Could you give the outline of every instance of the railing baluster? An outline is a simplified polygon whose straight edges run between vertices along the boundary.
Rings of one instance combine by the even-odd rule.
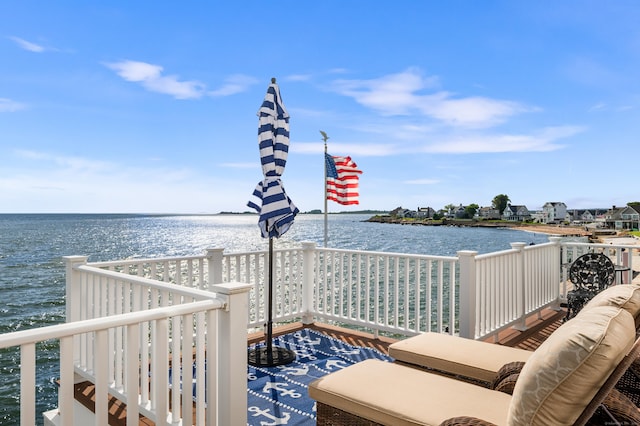
[[[187,314],[182,317],[183,330],[182,337],[183,344],[181,349],[182,357],[182,366],[183,370],[182,375],[182,421],[184,425],[193,425],[193,393],[192,384],[194,364],[194,349],[193,345],[194,325],[194,314]]]
[[[60,414],[60,424],[67,426],[72,426],[74,423],[74,389],[73,385],[74,381],[73,354],[74,352],[73,337],[64,337],[60,339],[60,374],[58,394],[58,406]]]
[[[363,264],[363,260],[362,256],[359,252],[356,257],[357,261],[356,286],[355,291],[356,300],[355,317],[357,320],[361,319],[362,312],[361,311],[363,285],[362,287],[363,268],[364,270]]]
[[[35,398],[35,394],[36,358],[35,343],[29,343],[20,346],[20,355],[21,359],[20,366],[20,408],[21,414],[20,418],[21,426],[30,426],[36,424],[35,419],[35,409],[36,405]]]
[[[455,322],[456,314],[455,316],[456,306],[456,275],[455,271],[456,267],[456,262],[452,261],[448,262],[449,266],[449,320],[448,318],[449,326],[449,333],[452,334],[455,332]]]
[[[219,358],[219,353],[218,340],[212,335],[206,334],[206,358],[208,366],[205,368],[206,378],[206,397],[207,401],[219,401],[218,385],[216,387],[216,378],[220,367],[218,362]],[[221,417],[221,413],[217,409],[216,405],[209,403],[209,407],[206,411],[206,421],[207,425],[214,426],[218,424],[217,420]],[[206,326],[207,330],[218,330],[218,324],[216,312],[209,310],[206,314]],[[246,413],[246,403],[244,410]],[[243,417],[246,414],[242,413]]]
[[[346,318],[351,318],[353,314],[353,291],[356,287],[354,281],[354,273],[353,254],[348,254],[348,260],[347,265],[348,271],[347,275],[348,283],[347,281],[346,291],[347,299],[344,314]]]
[[[345,300],[343,294],[345,288],[344,283],[345,278],[344,263],[344,254],[339,254],[338,261],[338,266],[339,276],[336,288],[337,304],[336,302],[333,309],[335,314],[340,318],[344,318],[344,310],[343,305]]]
[[[421,316],[420,301],[422,296],[421,292],[422,262],[424,262],[420,259],[415,259],[414,270],[414,283],[415,281],[413,296],[412,300],[413,308],[413,318],[412,316],[413,325],[406,330],[409,331],[416,332],[422,328],[420,327],[421,321]]]
[[[181,349],[182,336],[181,327],[181,317],[175,315],[171,321],[170,335],[171,347],[171,360],[172,382],[171,387],[172,391],[171,398],[172,396],[171,411],[172,423],[177,423],[180,419],[181,395],[184,391],[184,387],[188,387],[191,380],[185,379],[186,370],[184,370],[184,364],[183,356],[189,356],[188,353]],[[188,379],[192,377],[189,375]]]
[[[95,332],[95,349],[96,367],[94,375],[95,377],[95,407],[96,425],[104,426],[108,426],[108,394],[111,368],[108,369],[103,367],[108,363],[110,367],[112,359],[109,348],[109,341],[113,342],[109,335],[112,328],[105,330],[100,330]]]
[[[397,327],[398,299],[398,293],[399,259],[395,256],[392,262],[394,265],[393,294],[393,306],[389,303],[390,283],[390,256],[384,256],[383,269],[384,267],[384,275],[382,293],[383,293],[382,301],[383,317],[383,324],[387,325],[390,324],[390,310],[392,310],[391,316],[393,317],[392,322],[395,327]]]
[[[160,319],[153,322],[154,326],[154,332],[151,339],[152,353],[152,378],[151,382],[153,391],[153,402],[152,406],[156,412],[156,425],[166,425],[169,410],[168,405],[168,400],[169,388],[168,381],[169,361],[167,348],[168,346],[168,319]]]
[[[371,303],[374,308],[372,318],[368,318],[370,323],[379,324],[380,320],[380,268],[381,256],[377,254],[374,259],[375,260],[374,267],[374,274],[373,293]]]
[[[139,357],[140,347],[139,343],[140,335],[140,324],[131,324],[126,327],[126,355],[125,390],[127,409],[127,426],[137,426],[139,423],[139,403],[138,399],[139,387],[138,373],[140,360]],[[140,384],[144,385],[144,381]]]
[[[206,420],[205,405],[203,402],[205,399],[205,391],[206,377],[205,373],[206,351],[205,328],[205,314],[201,312],[196,314],[196,388],[196,392],[195,394],[197,402],[196,409],[196,424],[200,425],[205,424]],[[209,395],[207,401],[212,401]]]

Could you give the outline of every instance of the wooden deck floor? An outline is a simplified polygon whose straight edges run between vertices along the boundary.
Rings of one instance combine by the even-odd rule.
[[[554,331],[562,324],[562,319],[566,314],[564,310],[558,311],[548,309],[527,319],[526,323],[527,327],[525,331],[519,331],[513,328],[509,328],[498,334],[497,338],[488,339],[488,341],[498,344],[530,350],[535,350]],[[300,323],[294,323],[274,328],[273,335],[276,336],[296,331],[306,327],[315,330],[353,345],[374,348],[388,355],[388,346],[397,340],[381,336],[377,338],[372,334],[321,323],[316,323],[304,325]],[[264,340],[264,334],[260,332],[249,336],[248,341],[250,345]]]
[[[534,350],[556,329],[561,325],[565,312],[561,311],[546,310],[538,314],[534,315],[527,320],[527,328],[524,332],[509,328],[498,334],[497,338],[489,339],[495,343],[530,350]],[[321,323],[305,324],[299,323],[292,323],[274,328],[273,333],[274,337],[296,331],[305,328],[309,328],[356,346],[369,347],[374,348],[388,355],[388,346],[397,340],[382,336],[376,338],[373,334]],[[126,407],[119,401],[111,396],[109,404],[109,424],[117,426],[126,426]],[[93,411],[95,405],[93,384],[89,382],[84,382],[76,385],[75,395],[76,399],[88,408]],[[248,346],[264,340],[264,332],[259,332],[248,335]],[[140,425],[148,426],[155,423],[140,415]]]

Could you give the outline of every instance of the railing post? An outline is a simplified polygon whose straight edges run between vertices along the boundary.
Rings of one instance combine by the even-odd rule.
[[[84,303],[82,299],[82,274],[76,268],[79,266],[87,264],[88,256],[64,256],[65,266],[66,291],[65,309],[66,323],[78,321],[85,319],[80,317],[80,310]],[[80,336],[74,336],[72,350],[74,363],[80,360]]]
[[[66,297],[65,306],[65,321],[68,323],[80,321],[87,318],[82,318],[82,304],[87,302],[82,298],[87,289],[83,289],[82,282],[82,273],[77,269],[79,266],[86,265],[89,257],[77,255],[75,256],[64,256],[65,266],[65,293]],[[81,347],[80,343],[85,337],[77,335],[73,337],[73,343],[70,351],[66,352],[66,356],[72,356],[73,363],[81,361]]]
[[[80,273],[75,268],[81,265],[87,264],[88,256],[64,256],[63,258],[65,262],[66,290],[66,301],[65,305],[66,313],[66,321],[67,323],[81,320],[80,319],[81,290]]]
[[[303,260],[302,292],[302,324],[310,324],[313,322],[314,312],[314,275],[315,267],[314,263],[316,246],[315,242],[302,242]]]
[[[516,264],[516,282],[515,284],[517,293],[518,307],[517,314],[521,321],[519,325],[515,325],[514,328],[518,330],[523,331],[527,329],[526,324],[526,307],[527,303],[526,294],[526,289],[524,252],[525,242],[514,242],[510,244],[513,249],[518,251],[518,254]]]
[[[476,321],[477,317],[476,312],[477,308],[476,293],[476,271],[475,258],[478,253],[477,251],[471,251],[466,250],[457,252],[459,260],[460,274],[459,293],[459,333],[460,337],[475,339],[476,335]]]
[[[562,238],[553,236],[555,237],[549,237],[549,241],[553,244],[554,253],[551,257],[557,259],[557,266],[560,278],[560,281],[557,287],[556,302],[552,308],[553,309],[558,311],[561,310],[560,303],[560,299],[566,299],[567,290],[567,286],[566,282],[567,278],[565,275],[565,269],[563,265],[562,252],[562,248],[561,244]]]
[[[210,290],[212,285],[222,283],[223,281],[222,273],[223,271],[223,254],[224,248],[213,248],[207,250],[206,256],[208,261],[208,283]]]
[[[219,341],[218,346],[218,385],[219,393],[217,425],[237,425],[246,424],[247,418],[247,358],[247,339],[248,295],[251,285],[240,283],[214,284],[210,290],[226,300],[227,305],[225,310],[220,312],[217,337]],[[215,401],[207,402],[215,407]],[[212,338],[213,333],[209,333],[208,338]]]

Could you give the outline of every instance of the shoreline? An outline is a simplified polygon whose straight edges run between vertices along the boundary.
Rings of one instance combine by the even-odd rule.
[[[509,228],[529,232],[560,236],[570,236],[593,237],[593,232],[584,228],[584,226],[566,226],[556,225],[530,224],[515,222],[504,222],[445,219],[441,221],[414,219],[396,218],[392,218],[388,216],[374,216],[365,221],[370,222],[388,224],[396,224],[416,226],[445,226],[468,227],[503,228]]]

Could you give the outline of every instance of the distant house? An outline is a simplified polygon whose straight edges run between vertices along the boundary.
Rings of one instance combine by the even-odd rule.
[[[591,223],[595,221],[595,215],[589,210],[584,210],[577,212],[577,213],[573,218],[573,220],[578,221],[585,223]]]
[[[394,217],[405,210],[407,210],[400,206],[390,211],[390,216]]]
[[[458,207],[454,208],[453,213],[454,217],[458,219],[461,219],[466,217],[466,207],[461,204]]]
[[[568,212],[568,217],[571,222],[587,223],[591,223],[595,222],[598,218],[602,216],[602,211],[598,209],[574,209]]]
[[[400,218],[415,218],[416,216],[416,212],[412,210],[400,207],[398,207],[391,212],[391,215]]]
[[[518,222],[526,221],[531,219],[531,215],[528,209],[523,205],[512,205],[509,203],[503,212],[502,219],[510,221],[520,221]]]
[[[605,213],[605,227],[613,229],[634,229],[640,227],[640,213],[632,206],[619,207],[614,206]]]
[[[492,207],[482,207],[478,210],[477,214],[479,218],[490,220],[495,220],[500,219],[501,215],[499,210]]]
[[[429,207],[419,207],[417,208],[416,217],[419,218],[428,219],[433,217],[436,213],[436,212],[433,208]]]
[[[545,223],[561,223],[567,221],[567,208],[565,203],[561,202],[548,202],[543,205],[543,216]]]
[[[546,214],[543,210],[540,210],[536,211],[530,211],[531,216],[531,220],[536,223],[546,223]]]

